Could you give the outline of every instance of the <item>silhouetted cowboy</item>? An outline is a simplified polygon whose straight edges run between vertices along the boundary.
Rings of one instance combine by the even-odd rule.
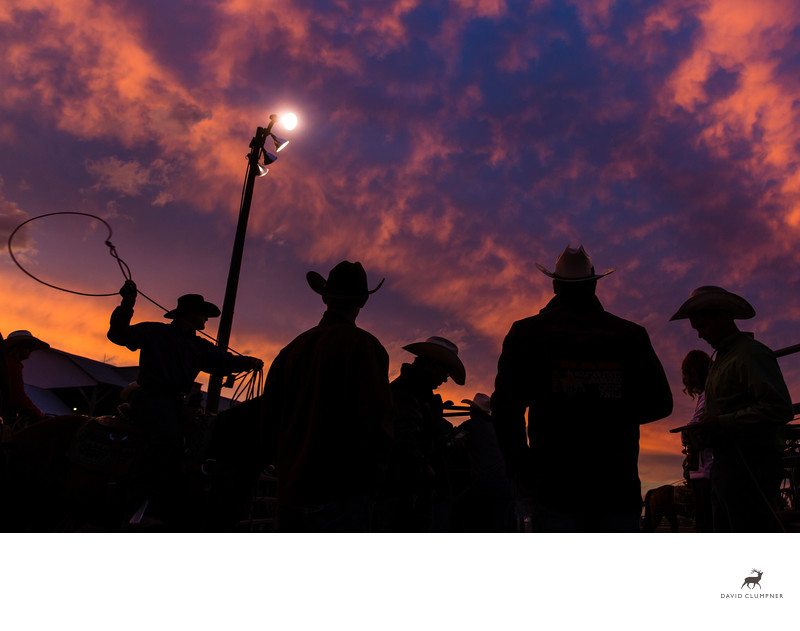
[[[391,383],[394,404],[395,426],[395,442],[391,459],[389,477],[381,504],[381,529],[392,531],[445,531],[450,529],[449,510],[452,504],[450,481],[445,454],[445,432],[453,427],[443,417],[443,402],[441,396],[433,392],[450,378],[459,385],[465,385],[466,374],[456,344],[443,337],[436,336],[414,343],[402,347],[416,356],[412,363],[402,363],[400,375]]]
[[[606,312],[595,294],[597,280],[615,271],[596,274],[590,258],[582,247],[569,247],[559,256],[553,273],[537,263],[537,268],[553,280],[554,297],[537,315],[515,322],[504,340],[492,401],[493,416],[507,463],[532,494],[536,510],[533,517],[537,531],[638,531],[642,502],[638,471],[639,425],[667,417],[672,411],[672,396],[667,379],[644,328]],[[525,409],[528,413],[528,449],[525,426]]]
[[[711,471],[713,523],[715,532],[760,532],[781,530],[781,526],[773,510],[778,496],[782,474],[780,459],[783,447],[785,426],[793,417],[792,402],[774,353],[767,347],[754,339],[753,334],[740,331],[734,320],[754,318],[755,310],[744,298],[715,286],[704,286],[694,290],[670,320],[688,319],[698,335],[715,349],[716,355],[705,384],[705,410],[697,422],[686,427],[687,431],[702,438],[703,443],[711,447],[713,455]]]
[[[182,432],[183,408],[192,390],[195,379],[200,372],[225,375],[260,368],[263,364],[262,360],[252,357],[235,355],[220,348],[195,333],[204,329],[208,318],[220,316],[219,308],[197,294],[187,294],[178,298],[176,307],[163,315],[172,322],[146,322],[131,324],[137,293],[135,282],[127,281],[120,290],[121,304],[113,311],[107,336],[110,341],[133,351],[140,350],[138,383],[140,387],[131,401],[131,417],[143,430],[151,448],[152,461],[143,484],[145,494],[150,491],[159,477],[166,476],[168,481],[158,486],[167,486],[177,473],[182,451]]]
[[[27,395],[24,388],[23,363],[35,351],[50,348],[49,344],[33,336],[29,331],[21,330],[9,333],[5,341],[5,348],[7,375],[9,392],[8,412],[10,419],[6,419],[9,424],[20,428],[44,417],[44,414]]]
[[[330,270],[327,280],[314,271],[307,273],[307,281],[313,291],[321,295],[327,309],[318,325],[298,336],[280,352],[272,364],[265,383],[264,400],[269,426],[273,428],[272,440],[277,443],[278,507],[278,529],[282,531],[365,531],[370,529],[373,494],[385,471],[391,440],[391,399],[388,380],[389,355],[374,336],[356,326],[355,320],[371,294],[381,288],[368,289],[366,273],[361,264],[343,261]]]

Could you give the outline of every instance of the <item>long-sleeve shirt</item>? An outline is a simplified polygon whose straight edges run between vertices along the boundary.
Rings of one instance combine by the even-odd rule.
[[[180,393],[189,393],[199,372],[226,374],[244,371],[251,367],[252,358],[237,356],[221,349],[209,341],[199,337],[193,330],[185,331],[174,322],[144,322],[133,325],[129,324],[133,314],[133,307],[120,304],[112,314],[107,336],[110,341],[133,351],[140,350],[138,383],[144,387],[159,388],[169,392]]]
[[[792,402],[780,368],[773,352],[765,345],[755,340],[752,333],[739,332],[721,341],[706,383],[705,411],[719,418],[721,431],[712,440],[712,446],[716,448],[730,442],[768,445],[780,449],[783,426],[793,419]]]

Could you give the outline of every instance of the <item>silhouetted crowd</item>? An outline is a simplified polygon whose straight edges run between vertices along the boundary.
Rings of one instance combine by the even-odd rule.
[[[388,355],[378,340],[355,324],[371,293],[362,264],[343,261],[331,270],[327,279],[311,271],[306,280],[327,306],[321,322],[283,348],[268,372],[264,395],[278,460],[278,531],[370,531],[397,532],[529,530],[545,532],[638,532],[642,505],[638,465],[640,426],[669,416],[674,404],[664,371],[644,328],[605,311],[596,295],[597,281],[615,270],[597,274],[585,249],[568,247],[558,258],[553,272],[538,264],[539,270],[553,280],[554,297],[537,315],[515,322],[504,340],[492,397],[479,393],[467,400],[471,419],[455,428],[444,419],[442,398],[435,392],[448,378],[463,386],[467,374],[454,343],[438,335],[403,347],[415,357],[392,383],[387,383]],[[773,352],[736,327],[734,320],[754,317],[754,310],[744,299],[721,288],[708,286],[696,289],[671,319],[689,319],[694,330],[715,349],[716,359],[708,370],[702,410],[685,430],[683,438],[713,462],[710,489],[697,482],[698,495],[713,504],[713,529],[721,531],[774,531],[782,527],[775,513],[781,478],[780,459],[784,442],[783,428],[793,417],[791,400]]]
[[[551,271],[537,263],[538,269],[552,280],[554,297],[536,315],[514,322],[503,342],[492,396],[480,392],[463,400],[470,418],[456,427],[446,419],[447,404],[435,391],[449,379],[463,387],[467,374],[456,344],[438,334],[402,347],[411,355],[394,380],[389,382],[389,356],[378,339],[356,325],[357,316],[384,281],[370,290],[363,265],[342,260],[325,276],[309,271],[306,282],[326,306],[320,322],[283,348],[269,367],[260,401],[259,450],[277,475],[277,532],[498,532],[523,530],[541,532],[638,532],[643,503],[638,468],[640,426],[670,416],[674,405],[669,383],[644,327],[607,312],[596,295],[597,282],[615,270],[597,273],[585,248],[566,247]],[[752,318],[756,311],[742,298],[717,286],[698,287],[671,319],[687,319],[716,355],[683,367],[686,393],[699,397],[695,415],[683,430],[682,441],[692,456],[693,488],[698,499],[698,529],[735,532],[781,530],[776,511],[786,424],[793,419],[792,403],[773,352],[739,329],[733,320]],[[197,294],[183,295],[162,322],[131,323],[138,289],[128,280],[120,291],[122,302],[112,313],[108,337],[112,342],[140,352],[139,377],[127,413],[145,435],[146,464],[133,486],[136,503],[148,502],[168,515],[178,482],[187,396],[199,371],[223,375],[262,368],[262,361],[229,353],[196,335],[220,310]],[[9,351],[44,343],[24,332],[14,332],[5,342],[9,362],[3,383],[21,389],[21,355]],[[26,406],[7,391],[3,400]]]

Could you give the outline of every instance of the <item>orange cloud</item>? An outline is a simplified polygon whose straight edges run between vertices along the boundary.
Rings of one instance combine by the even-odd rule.
[[[751,172],[760,174],[765,178],[778,177],[782,182],[781,191],[786,197],[783,226],[797,230],[800,225],[800,207],[796,204],[800,189],[800,175],[795,157],[800,135],[796,112],[797,86],[778,75],[779,52],[791,43],[800,24],[796,3],[789,0],[771,0],[755,3],[744,0],[712,0],[698,15],[701,25],[694,50],[676,70],[669,82],[662,108],[668,110],[677,105],[694,114],[703,124],[703,133],[698,139],[723,159],[730,158],[731,138],[740,137],[754,146],[748,165]],[[734,73],[736,81],[727,94],[711,99],[708,92],[709,83],[720,71]],[[775,228],[778,233],[784,228],[776,224]]]
[[[180,204],[181,217],[215,212],[205,234],[230,226],[237,210],[248,140],[267,114],[290,104],[289,89],[310,100],[308,125],[293,132],[292,143],[268,177],[257,181],[249,229],[248,253],[280,245],[271,263],[291,258],[313,267],[347,258],[363,260],[371,279],[387,276],[387,285],[405,307],[433,312],[421,323],[409,318],[406,330],[394,331],[365,311],[364,324],[388,346],[394,375],[408,355],[401,347],[414,339],[442,333],[460,344],[469,367],[466,387],[447,386],[442,393],[457,402],[479,390],[490,395],[501,341],[513,321],[537,312],[552,295],[550,282],[533,267],[535,260],[551,267],[561,247],[583,241],[600,267],[626,267],[603,283],[601,299],[610,310],[646,324],[674,383],[682,349],[695,340],[666,322],[654,279],[695,279],[707,269],[706,252],[688,257],[676,241],[682,216],[653,209],[614,187],[636,185],[653,160],[648,132],[686,112],[701,128],[693,143],[722,160],[731,157],[731,139],[741,139],[753,149],[742,166],[758,180],[778,179],[777,191],[761,197],[755,222],[766,226],[781,254],[765,248],[737,248],[737,266],[728,266],[718,283],[746,284],[766,264],[781,255],[788,269],[800,262],[796,249],[800,176],[792,160],[798,140],[792,105],[797,89],[778,73],[777,52],[787,45],[798,20],[790,2],[670,2],[651,7],[621,35],[609,32],[619,2],[574,2],[582,32],[563,22],[544,27],[535,12],[556,5],[544,2],[529,3],[530,25],[510,24],[511,9],[501,0],[460,0],[423,39],[410,25],[425,2],[335,3],[327,11],[314,11],[303,3],[261,3],[228,0],[205,7],[213,16],[206,38],[191,59],[198,70],[190,79],[149,41],[145,18],[127,5],[81,0],[11,0],[0,7],[3,30],[0,107],[13,113],[30,109],[41,123],[80,140],[98,140],[114,147],[84,163],[93,180],[81,192],[133,218],[127,195],[164,208],[165,227],[171,203]],[[673,52],[667,38],[695,19],[698,25],[676,55],[682,61],[648,93],[595,92],[562,83],[580,110],[551,137],[546,133],[556,106],[541,99],[528,73],[554,45],[571,47],[584,34],[596,55],[639,69]],[[135,355],[104,340],[113,299],[72,298],[33,284],[5,261],[0,293],[9,305],[0,321],[0,331],[24,327],[72,352],[134,364]],[[233,346],[269,362],[286,341],[253,319],[235,326]],[[462,66],[475,23],[492,24],[496,59],[487,67],[492,83]],[[643,452],[672,463],[676,442],[659,423],[643,429]],[[648,116],[655,121],[633,140],[582,138],[596,127],[621,125]],[[404,67],[408,75],[392,74],[416,43],[434,68]],[[0,226],[10,229],[28,216],[16,203],[2,199]],[[496,178],[513,191],[500,199],[478,197]],[[489,87],[500,83],[519,103],[508,111]],[[157,281],[176,285],[192,278],[193,270],[172,270]],[[298,306],[290,307],[283,327],[306,328]],[[699,202],[721,207],[727,198],[718,191],[703,191]],[[359,155],[347,153],[346,135],[360,133]],[[22,131],[0,122],[0,139],[14,140]],[[161,318],[143,302],[134,321]],[[464,170],[464,155],[481,165],[481,170]],[[620,207],[617,213],[594,213],[595,205]],[[710,90],[722,69],[725,90]],[[227,264],[228,249],[207,254]],[[331,88],[340,83],[351,90],[338,98]],[[790,307],[774,318],[797,319]],[[262,112],[267,96],[280,107]],[[20,238],[18,249],[37,246]],[[186,254],[176,243],[172,258]]]
[[[143,28],[134,15],[121,13],[121,6],[83,0],[68,0],[56,3],[51,0],[12,1],[7,6],[6,19],[20,30],[11,29],[12,36],[5,46],[7,72],[15,77],[12,85],[25,86],[4,93],[3,101],[6,106],[34,102],[54,117],[61,128],[86,138],[109,135],[117,137],[125,144],[172,135],[177,130],[185,130],[204,115],[195,100],[179,87],[176,78],[147,51],[141,36]],[[48,48],[54,52],[49,56],[41,55],[40,51]],[[70,73],[60,72],[69,67]]]
[[[2,178],[0,178],[0,242],[7,242],[13,231],[19,226],[30,218],[25,212],[18,207],[16,203],[4,199],[2,192]],[[31,238],[28,231],[24,227],[14,235],[13,244],[15,256],[25,261],[26,254],[33,254]]]
[[[96,188],[108,188],[130,196],[140,195],[145,189],[157,184],[163,184],[166,178],[165,173],[169,169],[163,160],[157,160],[148,166],[141,165],[137,160],[123,161],[115,156],[111,156],[101,160],[87,162],[86,167],[87,171],[98,178]]]

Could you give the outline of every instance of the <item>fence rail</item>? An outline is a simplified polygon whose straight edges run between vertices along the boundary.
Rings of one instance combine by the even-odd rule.
[[[777,357],[781,357],[795,353],[800,352],[800,343],[792,346],[787,347],[774,351],[774,355]]]

